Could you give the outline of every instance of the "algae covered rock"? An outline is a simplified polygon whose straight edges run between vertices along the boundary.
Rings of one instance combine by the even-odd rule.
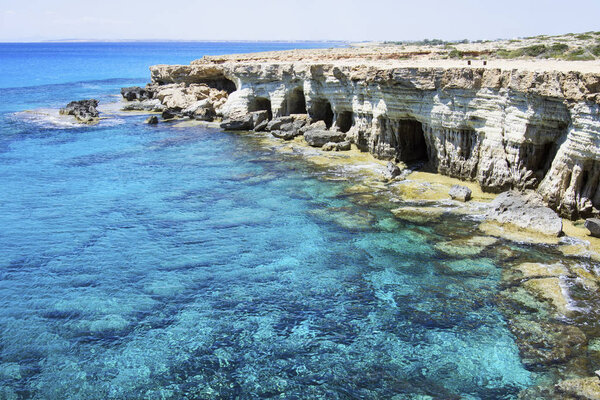
[[[342,142],[346,140],[346,134],[341,132],[336,131],[320,130],[310,130],[304,133],[304,137],[306,141],[310,146],[317,147],[321,147],[330,142],[337,143]]]
[[[562,233],[562,219],[551,209],[545,206],[540,195],[534,192],[529,192],[524,194],[514,191],[507,191],[497,196],[490,204],[490,208],[486,215],[490,219],[503,223],[511,224],[521,228],[551,236],[560,236]]]

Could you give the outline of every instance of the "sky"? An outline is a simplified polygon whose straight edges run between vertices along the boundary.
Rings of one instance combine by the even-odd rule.
[[[0,0],[0,41],[34,41],[71,39],[112,40],[150,39],[189,40],[345,40],[349,41],[442,39],[446,40],[511,38],[574,32],[600,31],[600,0],[394,0],[289,0],[224,0],[202,1],[198,0],[176,1],[154,0],[17,0]]]

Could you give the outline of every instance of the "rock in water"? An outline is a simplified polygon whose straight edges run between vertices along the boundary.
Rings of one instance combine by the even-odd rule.
[[[585,227],[590,231],[590,235],[594,237],[599,237],[600,239],[600,219],[598,218],[590,218],[585,220]]]
[[[146,120],[147,125],[148,124],[152,124],[150,125],[158,124],[158,117],[155,115],[151,116]]]
[[[343,142],[336,143],[332,142],[326,143],[322,148],[322,150],[327,151],[347,151],[351,149],[351,145],[350,141],[345,141]]]
[[[164,110],[161,115],[164,120],[169,120],[175,118],[176,116],[173,112],[169,110]]]
[[[472,193],[471,189],[468,188],[464,186],[458,185],[453,185],[450,190],[449,194],[452,199],[459,200],[465,202],[469,201],[471,199]]]
[[[154,94],[151,90],[147,90],[140,87],[134,86],[132,87],[127,87],[121,88],[121,94],[125,99],[129,101],[138,100],[143,100],[152,99]]]
[[[388,162],[387,166],[386,167],[386,171],[384,172],[384,176],[385,178],[390,180],[395,178],[400,175],[402,171],[401,170],[398,166],[391,162]]]
[[[523,194],[515,191],[507,191],[497,196],[490,204],[490,208],[486,215],[490,219],[495,220],[501,223],[509,223],[521,228],[547,235],[556,236],[560,236],[562,232],[562,219],[551,209],[545,206],[540,195],[532,191]]]
[[[89,100],[72,101],[64,108],[59,111],[61,115],[72,115],[80,122],[89,124],[98,122],[99,113],[96,108],[98,105],[98,100],[92,99],[87,99]]]
[[[232,119],[224,121],[220,124],[220,128],[227,130],[250,130],[254,128],[253,121],[253,115],[249,114],[239,119]]]
[[[336,131],[318,130],[310,130],[304,133],[304,137],[306,141],[310,146],[317,147],[321,147],[326,144],[330,142],[337,143],[342,142],[346,140],[346,134],[341,132]]]

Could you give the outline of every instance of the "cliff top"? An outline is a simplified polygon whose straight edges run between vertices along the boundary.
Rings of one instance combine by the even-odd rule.
[[[565,72],[574,71],[589,73],[600,73],[600,32],[590,32],[581,34],[569,34],[558,36],[541,36],[519,39],[470,42],[466,41],[454,42],[445,42],[438,40],[425,40],[421,42],[410,42],[358,43],[345,48],[309,49],[215,56],[208,56],[192,62],[192,64],[253,63],[278,63],[289,62],[351,64],[370,65],[380,67],[414,67],[457,68],[468,67],[479,68],[495,68],[504,70],[557,71]]]

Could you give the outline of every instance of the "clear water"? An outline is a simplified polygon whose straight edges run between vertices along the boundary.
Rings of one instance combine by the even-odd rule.
[[[0,72],[0,189],[0,399],[252,399],[256,398],[323,399],[513,398],[536,378],[522,366],[514,340],[492,300],[497,291],[501,271],[489,255],[448,257],[433,246],[445,236],[431,228],[402,224],[385,207],[359,205],[343,192],[352,182],[326,180],[303,161],[263,147],[251,138],[198,127],[148,126],[141,115],[113,116],[94,127],[61,126],[39,113],[21,113],[27,109],[58,107],[75,98],[96,97],[104,103],[114,102],[120,86],[144,82],[148,77],[134,74],[153,62],[183,62],[199,57],[202,44],[169,44],[179,49],[171,56],[160,46],[110,44],[110,51],[71,43],[63,56],[63,45],[46,45],[40,54],[34,45],[15,45],[0,54],[2,72],[24,63],[21,72],[13,71],[14,82]],[[220,44],[206,44],[216,53],[266,49],[270,44]],[[72,53],[86,61],[80,71],[71,69]],[[41,62],[51,66],[38,82]]]

